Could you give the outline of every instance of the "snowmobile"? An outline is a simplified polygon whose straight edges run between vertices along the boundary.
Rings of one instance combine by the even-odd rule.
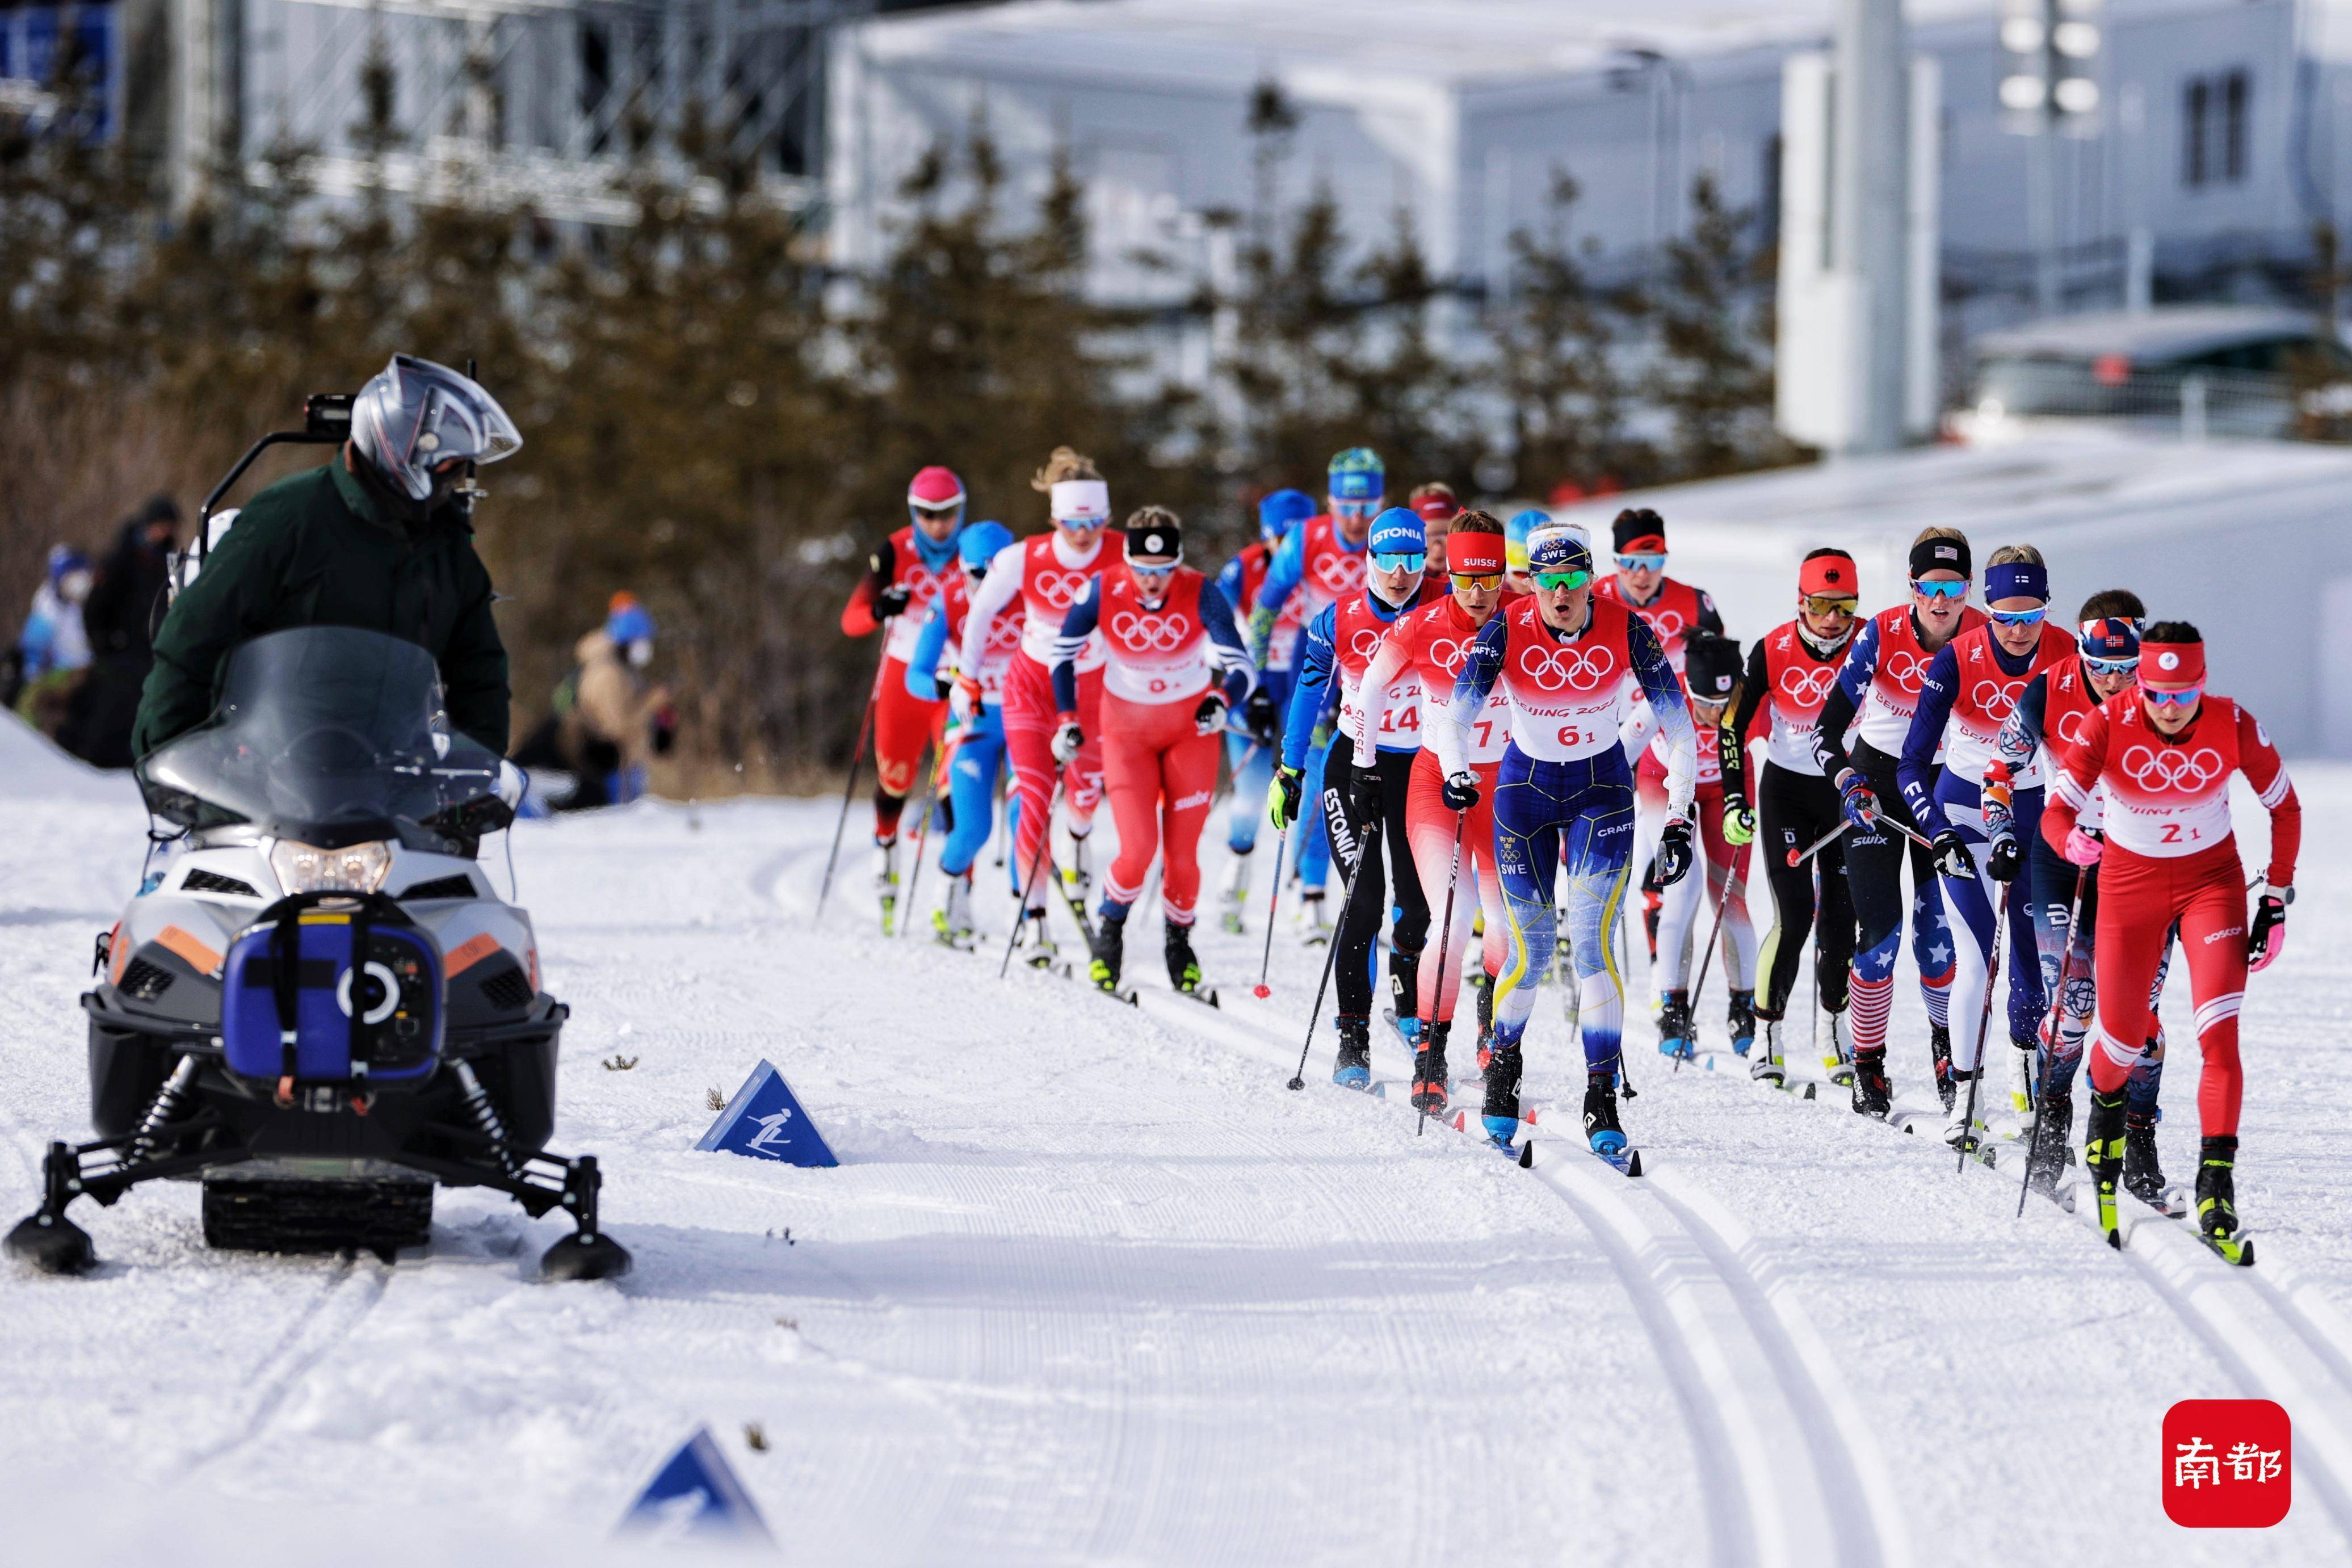
[[[41,1207],[6,1236],[6,1250],[49,1272],[79,1272],[95,1261],[90,1239],[65,1213],[79,1195],[110,1206],[141,1182],[200,1178],[205,1239],[215,1248],[286,1251],[371,1250],[384,1258],[427,1241],[436,1187],[481,1186],[509,1194],[533,1218],[561,1207],[577,1227],[541,1258],[543,1278],[588,1280],[625,1273],[630,1255],[599,1228],[597,1161],[549,1155],[559,1040],[569,1009],[543,990],[534,933],[527,912],[499,898],[475,859],[480,839],[512,821],[513,767],[448,726],[434,659],[424,648],[379,632],[322,625],[278,632],[243,643],[226,662],[215,713],[205,724],[147,755],[134,770],[149,811],[184,831],[184,850],[145,880],[119,923],[97,940],[98,987],[84,994],[94,1141],[48,1145]]]

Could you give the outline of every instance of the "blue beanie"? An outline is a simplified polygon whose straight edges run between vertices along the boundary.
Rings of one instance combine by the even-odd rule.
[[[961,563],[965,569],[977,571],[986,570],[996,555],[1014,542],[1013,536],[1006,526],[995,520],[983,520],[967,525],[957,538]]]
[[[1368,537],[1367,549],[1373,553],[1426,553],[1426,538],[1423,524],[1418,514],[1407,507],[1391,507],[1379,514],[1371,525]]]
[[[1314,516],[1318,508],[1312,497],[1296,488],[1284,488],[1269,493],[1257,503],[1261,538],[1268,543],[1279,541],[1295,525]]]
[[[627,598],[625,603],[616,604],[611,611],[604,629],[607,636],[617,646],[639,640],[651,640],[656,635],[656,624],[649,612],[633,598]],[[616,594],[615,599],[626,597]]]

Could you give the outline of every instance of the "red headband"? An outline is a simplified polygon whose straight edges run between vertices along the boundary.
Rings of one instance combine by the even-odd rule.
[[[2138,680],[2140,685],[2158,690],[2180,690],[2202,685],[2206,673],[2203,643],[2167,643],[2143,640],[2139,651]]]
[[[1447,536],[1444,551],[1448,572],[1473,576],[1499,574],[1506,570],[1505,540],[1500,535],[1454,532]]]
[[[1627,540],[1617,548],[1615,553],[1622,555],[1664,554],[1667,550],[1666,541],[1663,534],[1645,534]]]
[[[1858,578],[1853,559],[1842,554],[1815,557],[1801,563],[1799,587],[1801,595],[1858,596]]]

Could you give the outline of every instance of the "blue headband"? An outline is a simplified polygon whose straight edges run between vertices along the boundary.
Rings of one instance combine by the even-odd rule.
[[[2083,621],[2079,630],[2079,643],[2082,653],[2090,658],[2115,660],[2136,657],[2139,650],[2139,625],[2133,620],[2122,616]]]
[[[2049,598],[2045,568],[2024,560],[1990,566],[1986,574],[1985,600],[1988,604],[2013,597],[2027,597],[2045,603]]]

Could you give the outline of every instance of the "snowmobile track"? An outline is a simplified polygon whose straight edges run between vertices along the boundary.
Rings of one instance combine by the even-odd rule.
[[[1565,1202],[1600,1243],[1634,1302],[1682,1409],[1706,1485],[1710,1562],[1719,1564],[1869,1564],[1909,1561],[1889,1482],[1874,1467],[1866,1475],[1855,1455],[1875,1451],[1824,1347],[1785,1289],[1774,1293],[1758,1278],[1749,1261],[1757,1245],[1703,1189],[1670,1172],[1627,1183],[1555,1139],[1531,1137],[1531,1173]],[[1257,1019],[1207,1018],[1146,990],[1144,1011],[1269,1060],[1287,1051],[1272,1030]]]

